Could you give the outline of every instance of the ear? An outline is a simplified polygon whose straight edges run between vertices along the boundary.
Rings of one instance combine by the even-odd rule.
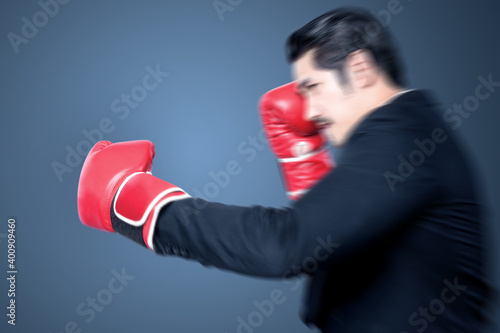
[[[375,62],[370,52],[364,49],[360,49],[349,54],[347,58],[345,67],[350,78],[350,81],[353,87],[357,89],[365,88],[371,86],[376,83],[377,75],[377,71]]]

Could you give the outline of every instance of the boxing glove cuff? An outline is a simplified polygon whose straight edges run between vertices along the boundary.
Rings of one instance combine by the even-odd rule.
[[[334,169],[334,163],[331,154],[327,146],[326,145],[317,150],[298,157],[282,158],[278,159],[279,165],[281,169],[285,185],[287,196],[292,200],[297,200],[301,197],[320,180],[328,173]]]
[[[147,172],[137,172],[130,175],[123,181],[115,195],[111,209],[111,218],[113,229],[117,232],[139,243],[154,251],[153,238],[155,228],[160,210],[170,202],[190,197],[190,195],[180,188],[158,178]]]

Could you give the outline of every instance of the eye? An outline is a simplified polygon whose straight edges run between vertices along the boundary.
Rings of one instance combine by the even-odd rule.
[[[299,93],[303,95],[307,95],[311,93],[312,92],[316,92],[317,87],[321,84],[319,83],[313,83],[305,82],[303,85],[299,86]]]
[[[314,89],[318,87],[320,85],[317,83],[312,83],[314,84],[310,84],[305,87],[307,91],[308,90],[309,91]]]

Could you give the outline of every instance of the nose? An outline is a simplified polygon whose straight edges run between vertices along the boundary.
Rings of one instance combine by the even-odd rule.
[[[318,107],[312,103],[311,102],[310,98],[306,98],[305,105],[306,111],[305,109],[304,116],[306,121],[313,121],[322,116],[321,110],[322,109]]]

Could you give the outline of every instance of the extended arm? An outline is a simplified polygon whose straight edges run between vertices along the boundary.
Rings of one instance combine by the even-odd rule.
[[[411,152],[413,135],[378,131],[373,134],[362,134],[354,140],[335,170],[329,174],[308,192],[305,196],[288,207],[279,209],[259,206],[243,207],[214,203],[192,198],[173,202],[161,212],[155,236],[155,250],[162,254],[178,254],[219,268],[256,276],[283,277],[307,271],[309,266],[330,264],[377,241],[398,228],[407,228],[413,214],[430,202],[436,192],[434,180],[429,175],[428,169],[433,167],[432,159],[415,168],[414,172],[393,190],[389,176],[398,174],[399,155]]]

